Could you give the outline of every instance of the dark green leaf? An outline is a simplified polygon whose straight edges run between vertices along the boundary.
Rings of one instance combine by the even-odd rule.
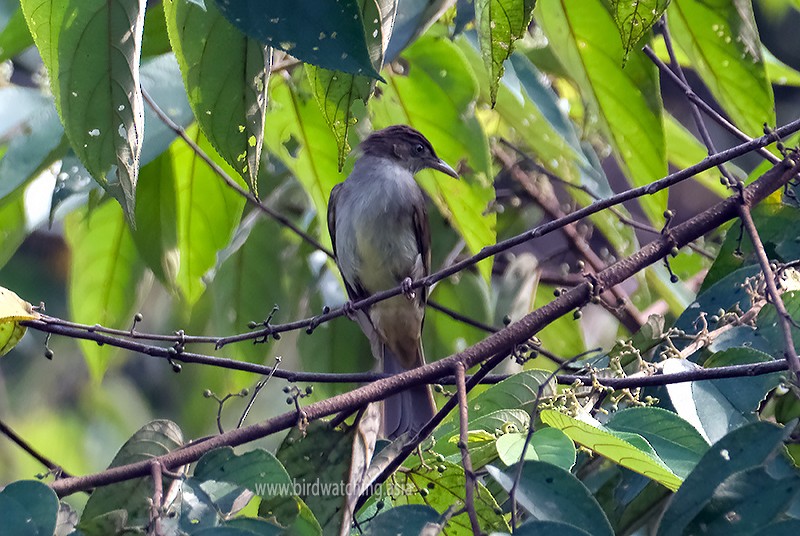
[[[279,449],[277,456],[290,473],[293,482],[299,489],[294,490],[306,503],[314,514],[325,532],[337,530],[341,520],[346,497],[345,483],[347,483],[351,462],[353,434],[331,429],[327,424],[321,421],[314,421],[302,432],[296,428],[291,431]]]
[[[514,532],[514,536],[590,536],[591,533],[576,527],[573,525],[566,523],[551,521],[546,521],[532,520],[523,524]]]
[[[152,477],[143,477],[96,488],[87,502],[82,514],[80,527],[96,518],[121,509],[127,513],[127,527],[145,527],[149,520],[153,484]],[[175,423],[165,420],[155,420],[142,427],[123,445],[112,461],[110,468],[147,460],[166,454],[182,446],[183,442],[182,432]],[[172,480],[166,478],[164,484],[166,489]]]
[[[236,456],[231,447],[224,447],[205,454],[197,463],[193,477],[202,481],[228,482],[238,485],[264,497],[283,494],[279,492],[270,492],[269,489],[273,484],[276,489],[282,484],[290,484],[289,475],[279,461],[270,453],[262,449],[256,449]]]
[[[696,465],[704,452],[708,449],[708,444],[693,426],[674,413],[655,407],[642,407],[623,410],[614,413],[606,424],[607,428],[620,432],[634,433],[644,437],[660,458],[677,475],[682,478],[686,477]]]
[[[595,536],[613,536],[613,531],[607,518],[598,504],[589,491],[577,478],[567,471],[548,463],[537,461],[528,461],[524,463],[515,496],[518,504],[523,508],[536,520],[557,522],[569,524],[586,531]],[[487,467],[491,476],[500,483],[505,491],[510,491],[517,474],[517,464],[504,472],[492,466]]]
[[[427,523],[436,523],[440,516],[431,506],[414,504],[394,507],[378,515],[368,523],[366,535],[382,536],[390,534],[398,536],[416,536],[420,534]]]
[[[4,534],[13,535],[38,536],[51,536],[55,530],[59,506],[58,499],[50,487],[38,481],[24,480],[8,484],[0,493],[0,519],[2,519],[2,530]]]
[[[739,534],[750,534],[770,523],[780,520],[789,503],[800,490],[800,476],[796,475],[781,479],[770,476],[765,468],[757,467],[735,473],[725,479],[714,491],[710,497],[702,498],[704,508],[685,529],[684,534],[701,533],[724,536],[732,533]]]
[[[266,4],[257,0],[245,0],[234,2],[216,0],[219,9],[228,20],[241,31],[263,43],[285,51],[302,61],[332,70],[377,77],[370,55],[366,31],[369,26],[362,19],[358,0],[339,0],[321,3],[314,0],[281,0]]]
[[[684,530],[703,509],[716,488],[733,474],[761,465],[768,461],[781,446],[786,433],[784,429],[765,422],[755,422],[733,431],[712,446],[703,456],[695,468],[672,498],[661,519],[658,536],[678,536],[684,534]]]

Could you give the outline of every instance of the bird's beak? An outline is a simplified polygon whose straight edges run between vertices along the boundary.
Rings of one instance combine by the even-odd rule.
[[[441,159],[436,159],[430,163],[430,168],[439,171],[456,179],[460,179],[458,173],[449,165]]]

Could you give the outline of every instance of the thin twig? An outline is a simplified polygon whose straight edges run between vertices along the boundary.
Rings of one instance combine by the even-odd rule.
[[[284,216],[263,203],[253,194],[243,188],[232,178],[189,137],[183,128],[172,120],[157,104],[143,88],[142,92],[144,99],[159,119],[178,136],[224,181],[227,186],[235,191],[249,202],[256,208],[289,229],[311,245],[332,257],[332,253],[319,242]]]
[[[775,276],[755,225],[749,207],[744,203],[739,206],[739,215],[745,229],[753,245],[755,253],[764,276],[767,293],[777,313],[784,341],[784,356],[789,368],[794,374],[797,382],[800,386],[800,359],[796,352],[792,335],[792,319],[787,310],[775,283]]]
[[[463,362],[456,362],[454,369],[456,380],[456,387],[459,410],[459,442],[458,446],[461,451],[462,464],[465,474],[465,506],[472,528],[473,534],[478,535],[482,534],[475,506],[474,494],[477,487],[477,481],[472,464],[468,446],[468,429],[469,417],[465,373],[466,369]]]
[[[553,196],[549,196],[542,192],[540,188],[535,187],[528,173],[523,170],[510,156],[497,147],[494,152],[495,156],[551,219],[555,220],[565,217],[558,202]],[[637,332],[644,322],[639,311],[634,307],[626,293],[618,285],[607,290],[622,307],[612,307],[610,311],[632,333]],[[594,273],[604,269],[605,264],[578,232],[574,223],[563,226],[561,230],[567,238],[572,246],[591,268]]]
[[[264,379],[256,383],[251,397],[246,407],[243,412],[237,425],[237,428],[241,428],[249,413],[259,393],[274,375],[278,368],[282,360],[281,356],[276,356],[275,360],[276,362],[275,366],[270,370],[269,374],[264,377]]]
[[[55,463],[45,456],[40,453],[24,439],[20,436],[4,422],[0,419],[0,433],[4,435],[15,444],[46,467],[56,478],[68,478],[72,476],[59,465]]]
[[[160,523],[162,510],[163,494],[162,466],[159,461],[153,460],[150,465],[151,476],[153,480],[153,487],[154,489],[150,513],[150,529],[147,533],[153,536],[163,536],[162,528]]]

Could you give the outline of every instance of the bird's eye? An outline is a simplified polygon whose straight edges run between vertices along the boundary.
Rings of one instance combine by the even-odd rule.
[[[418,154],[420,154],[424,152],[424,147],[422,144],[418,144],[414,147],[414,151]]]

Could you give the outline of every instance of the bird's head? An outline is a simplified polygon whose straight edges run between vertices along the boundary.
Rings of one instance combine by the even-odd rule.
[[[442,172],[454,178],[458,178],[458,173],[449,165],[437,156],[430,142],[418,131],[408,126],[402,125],[394,125],[373,133],[360,143],[363,154],[392,159],[412,173],[428,168]]]

